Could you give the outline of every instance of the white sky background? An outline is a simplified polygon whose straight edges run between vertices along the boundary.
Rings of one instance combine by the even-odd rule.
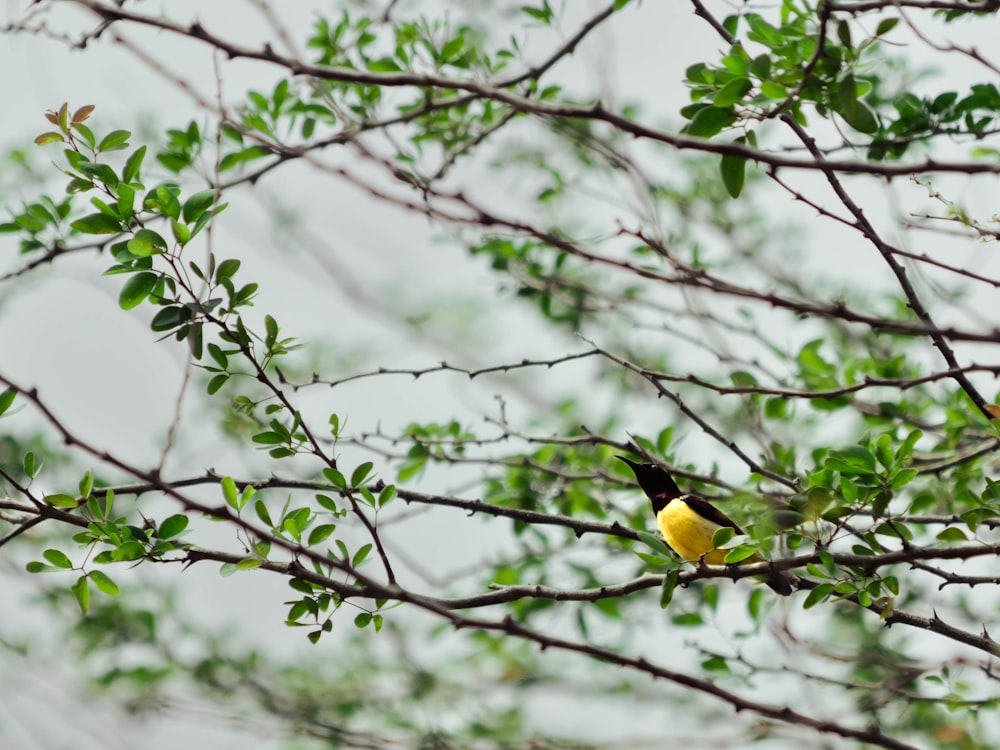
[[[530,327],[531,317],[496,293],[496,277],[480,262],[463,262],[462,251],[434,240],[435,230],[421,217],[393,210],[299,169],[300,185],[285,173],[229,196],[231,208],[220,218],[216,254],[241,256],[245,276],[262,282],[260,309],[277,308],[284,331],[308,342],[336,330],[336,340],[353,343],[352,368],[429,366],[442,359],[466,366],[549,357],[573,346]],[[151,334],[142,316],[120,312],[116,301],[121,277],[98,278],[107,261],[90,255],[59,262],[45,274],[46,284],[5,285],[0,304],[0,370],[26,384],[36,385],[61,419],[99,447],[113,447],[135,461],[155,460],[171,418],[185,360],[177,346],[150,344]],[[0,36],[0,94],[4,103],[0,148],[28,145],[47,125],[41,114],[69,100],[71,107],[95,103],[94,129],[128,128],[138,132],[145,122],[153,135],[196,119],[208,133],[209,120],[189,96],[104,38],[81,53],[37,35]],[[608,105],[642,100],[644,122],[677,124],[677,111],[687,100],[682,71],[694,62],[714,59],[721,46],[711,29],[693,17],[687,2],[648,2],[618,15],[553,74],[568,90],[599,91]],[[0,670],[19,672],[20,678],[0,677],[0,694],[17,689],[0,706],[0,738],[29,749],[69,746],[84,750],[101,743],[98,727],[73,736],[70,723],[44,717],[81,715],[68,670],[8,656]],[[307,397],[319,406],[345,412],[356,429],[372,429],[384,414],[403,413],[403,422],[437,419],[454,407],[470,414],[496,415],[490,380],[421,379],[419,389],[402,377],[394,393],[386,394],[384,380]],[[269,638],[277,651],[316,653],[298,631],[281,626],[275,604],[287,589],[265,575],[220,579],[207,570],[184,581],[199,588],[194,602],[210,622],[229,622],[232,611],[259,624],[250,638]],[[205,27],[250,47],[272,37],[270,27],[248,1],[172,2],[163,4],[172,19],[188,20],[196,13]],[[123,33],[213,102],[217,96],[212,56],[205,49],[162,33],[125,28]],[[225,720],[200,721],[182,713],[180,719],[157,722],[154,730],[122,729],[120,747],[173,748],[186,739],[221,748],[244,746]],[[446,566],[475,555],[495,537],[488,524],[471,530],[465,518],[456,518],[456,532],[443,547],[432,542],[420,546],[423,564]],[[352,274],[372,301],[396,314],[430,315],[423,341],[372,306],[358,306],[316,262],[313,253],[328,255]],[[871,262],[872,250],[828,224],[823,238],[803,250],[811,261],[826,256],[831,272]],[[269,92],[280,71],[251,62],[222,63],[223,97],[230,105],[241,100],[247,87]],[[276,237],[263,204],[286,205],[309,225],[313,237]],[[238,476],[243,468],[235,455],[194,456],[181,441],[169,467],[210,466]],[[492,318],[477,312],[462,331],[437,301],[460,290],[470,303],[481,302]],[[297,41],[304,39],[316,14],[309,3],[281,2],[282,20]],[[523,386],[547,394],[570,391],[559,373],[532,373]],[[495,199],[511,189],[485,174],[461,187]],[[46,18],[63,20],[74,35],[94,24],[64,5]],[[987,216],[996,191],[952,196]],[[548,54],[552,38],[532,29],[529,54]],[[872,185],[870,212],[885,219],[886,202],[881,188]],[[605,4],[591,1],[571,3],[578,22]],[[0,610],[0,637],[21,630]],[[26,593],[24,575],[7,575],[3,583]],[[0,252],[5,258],[17,251],[9,236],[0,235]],[[18,18],[27,2],[7,2],[7,18]],[[909,199],[917,188],[899,184],[892,189]],[[43,165],[58,152],[52,147],[34,162]],[[146,396],[150,388],[165,395],[152,403]],[[783,198],[776,210],[799,211]],[[344,354],[326,351],[325,366]],[[396,16],[407,16],[409,4],[399,3]],[[144,2],[134,8],[149,13],[156,5]],[[302,301],[294,307],[280,301],[291,297]],[[562,31],[574,33],[578,23],[569,22]],[[0,201],[10,203],[18,196],[4,193]],[[132,407],[144,406],[139,423]],[[527,412],[532,401],[512,406]],[[662,728],[654,716],[649,729]]]

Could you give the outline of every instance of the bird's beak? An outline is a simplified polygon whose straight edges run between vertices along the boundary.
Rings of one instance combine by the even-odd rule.
[[[636,471],[640,465],[625,457],[618,454],[617,458],[625,463],[634,471]]]

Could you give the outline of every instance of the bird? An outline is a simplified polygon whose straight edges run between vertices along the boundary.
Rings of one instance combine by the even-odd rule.
[[[651,501],[653,511],[662,534],[668,545],[682,558],[693,563],[703,562],[713,565],[725,565],[727,550],[714,548],[713,536],[721,527],[731,527],[737,535],[745,533],[736,523],[705,499],[689,494],[682,493],[672,476],[656,463],[637,463],[623,456],[617,456],[631,468],[641,488]],[[765,583],[779,595],[788,596],[793,592],[795,579],[789,575],[776,571],[768,574]],[[743,560],[740,564],[763,562],[765,558],[756,553]]]

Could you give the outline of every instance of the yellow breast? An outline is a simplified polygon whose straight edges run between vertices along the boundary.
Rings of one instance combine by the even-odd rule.
[[[667,544],[679,555],[686,560],[697,563],[703,556],[706,563],[716,565],[723,565],[725,552],[715,549],[712,544],[713,535],[721,526],[695,513],[681,498],[674,498],[657,515],[657,522]]]
[[[703,559],[705,563],[712,565],[724,565],[727,550],[717,550],[712,543],[713,535],[721,527],[714,522],[699,515],[682,498],[674,498],[657,515],[657,521],[662,534],[668,545],[685,560],[696,563]],[[743,562],[754,562],[764,559],[755,555]]]

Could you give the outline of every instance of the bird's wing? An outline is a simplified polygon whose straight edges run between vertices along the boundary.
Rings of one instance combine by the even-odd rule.
[[[692,495],[684,495],[679,498],[686,503],[699,515],[721,526],[733,528],[739,535],[744,533],[742,529],[722,512],[709,502],[699,497]]]

